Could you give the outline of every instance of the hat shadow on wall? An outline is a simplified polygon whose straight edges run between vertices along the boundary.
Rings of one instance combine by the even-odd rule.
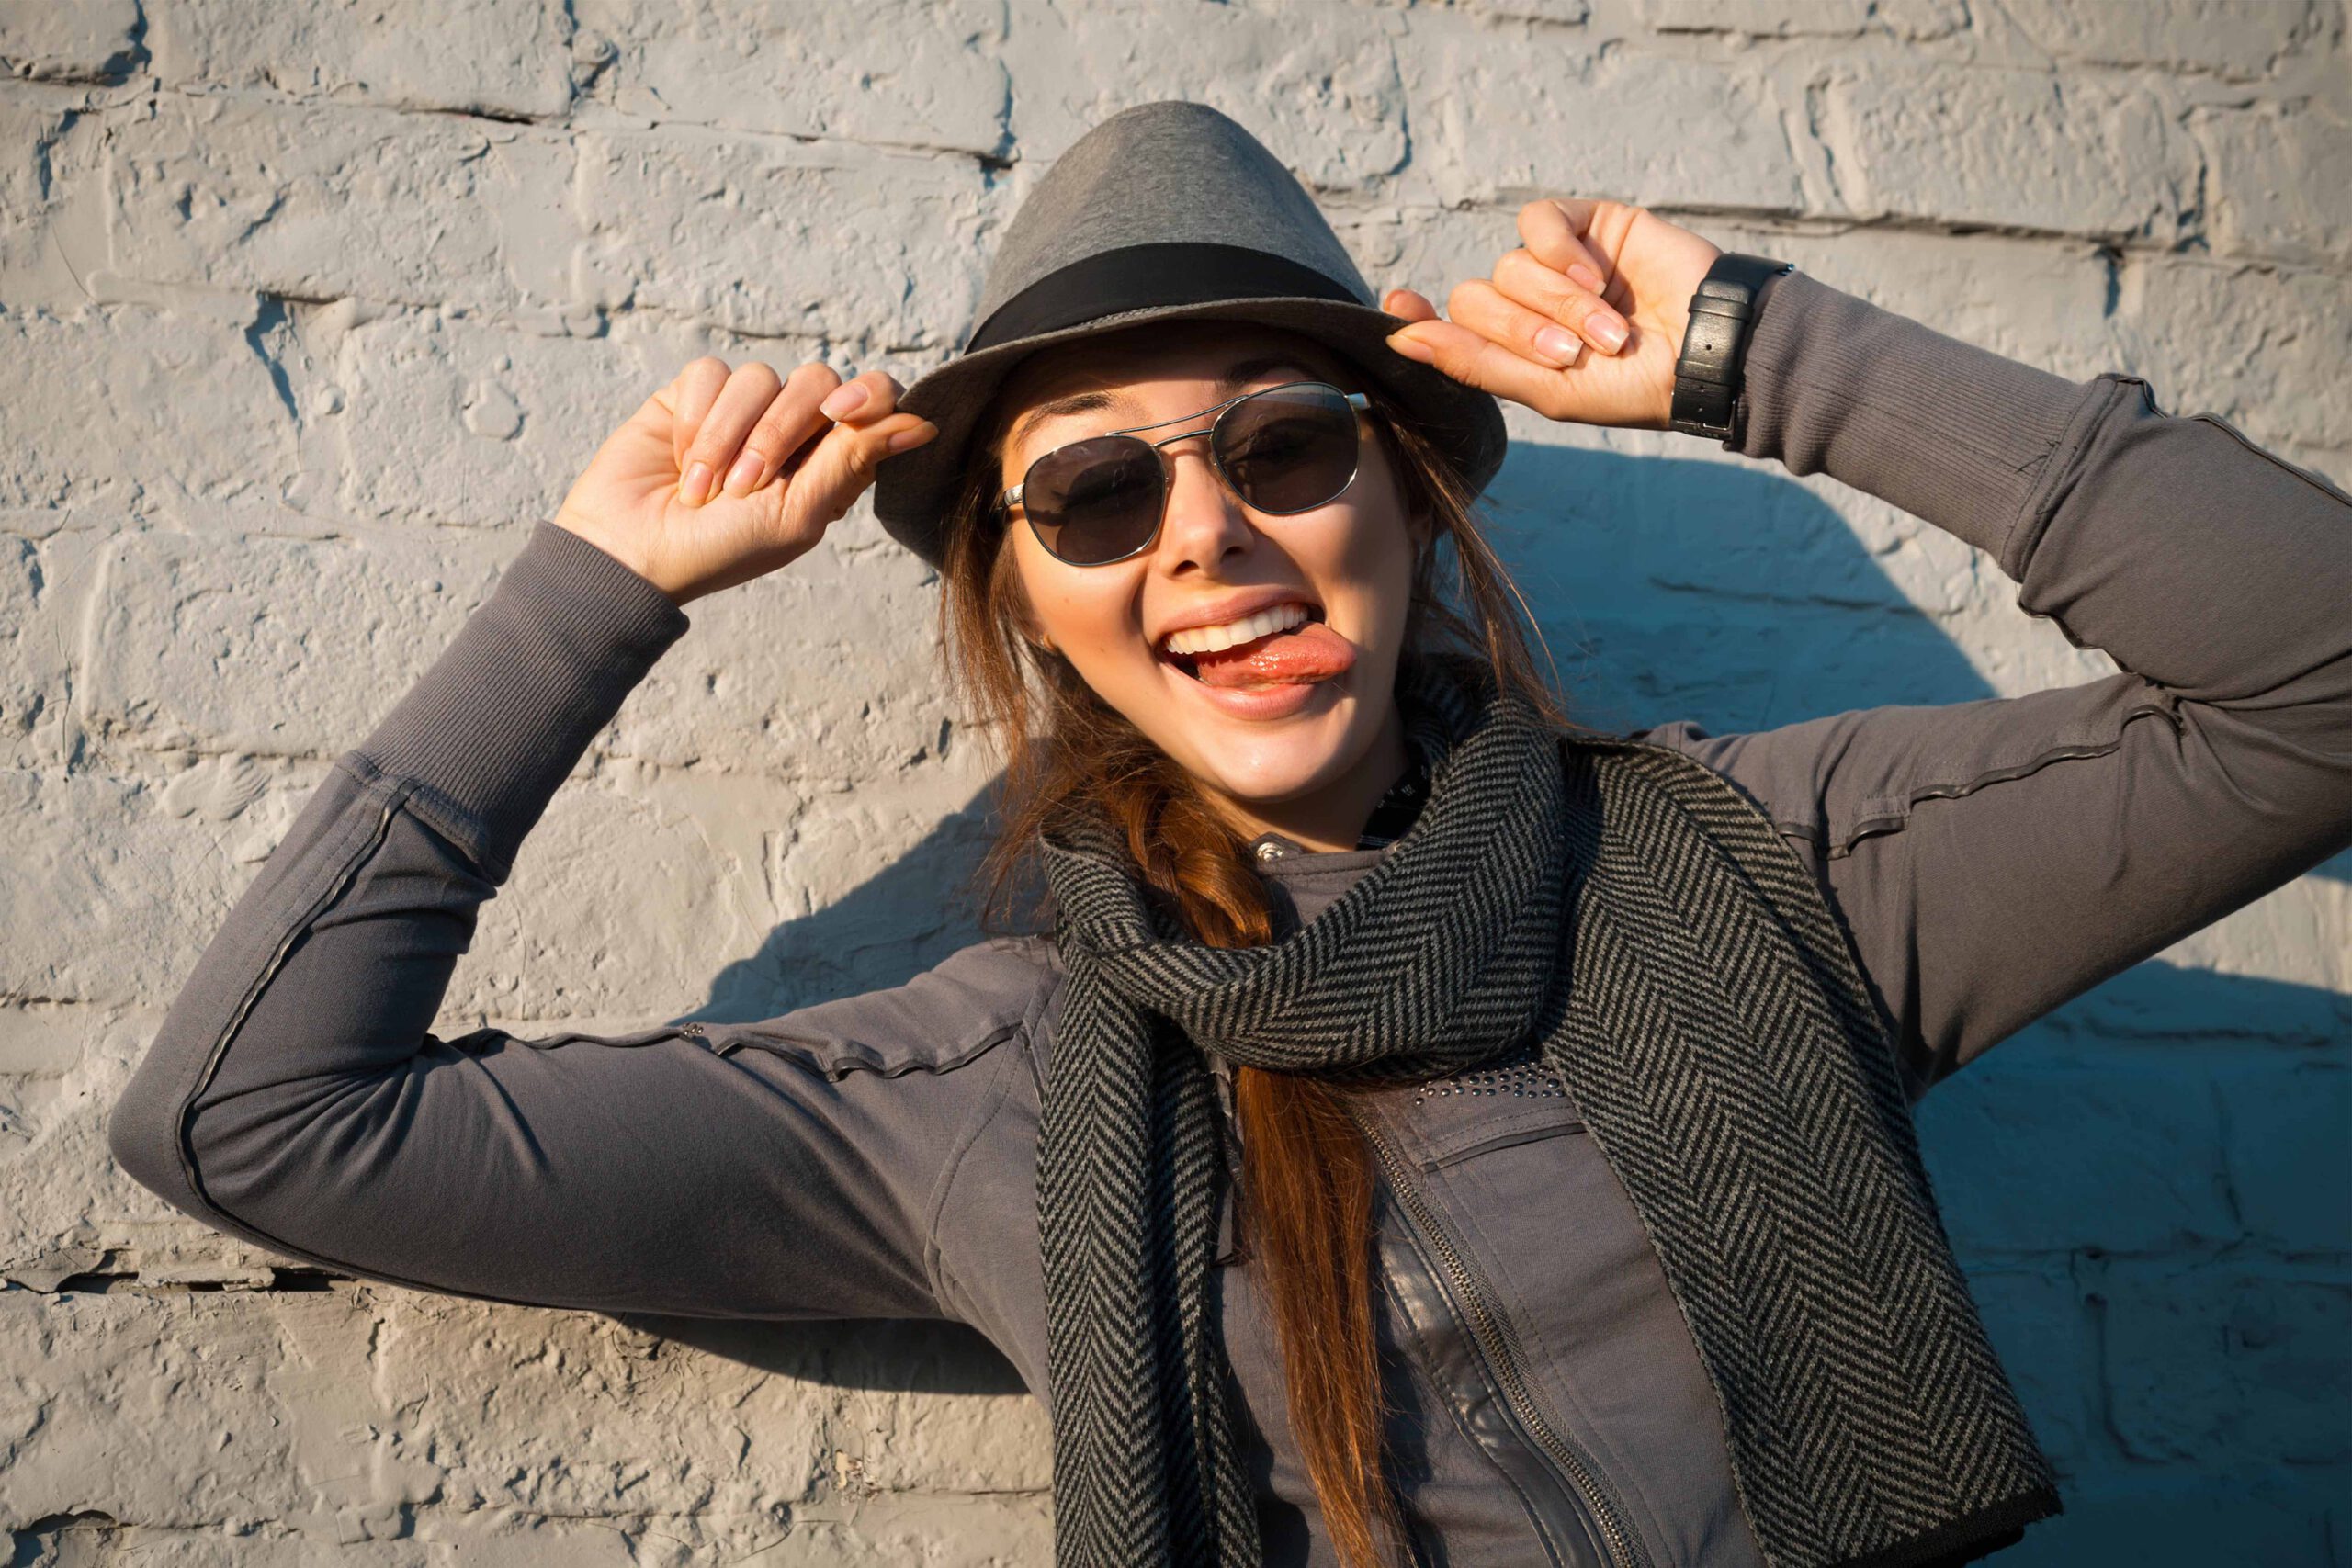
[[[1749,466],[1568,449],[1521,442],[1487,495],[1496,541],[1544,625],[1573,715],[1608,730],[1690,718],[1715,735],[1766,728],[1859,706],[1963,702],[1996,694],[1930,615],[1915,606],[1836,511],[1792,479]],[[906,981],[981,935],[969,908],[943,906],[942,889],[967,887],[989,840],[994,783],[904,855],[833,905],[772,929],[758,952],[718,971],[692,1020],[745,1022]],[[752,1367],[842,1386],[965,1393],[1021,1393],[1015,1371],[979,1333],[956,1324],[842,1322],[782,1324],[628,1315],[624,1321]],[[2300,1042],[2352,1036],[2352,999],[2324,989],[2186,969],[2150,960],[2040,1021],[1996,1056],[2033,1052],[2035,1034],[2133,1036],[2100,1022],[2119,1009],[2168,1038]],[[1996,1149],[1964,1122],[1939,1136],[1932,1095],[1921,1117],[1939,1182],[1972,1186],[1972,1171],[2035,1165],[2082,1172],[2084,1150],[2053,1133],[2045,1150],[2007,1133]],[[2315,1134],[2306,1149],[2290,1137],[2267,1156],[2287,1178],[2341,1191],[2347,1162]],[[2192,1117],[2212,1091],[2201,1076],[2155,1073],[2140,1093],[2175,1096]],[[2314,874],[2352,879],[2352,852]],[[2116,1150],[2119,1188],[2132,1153]]]

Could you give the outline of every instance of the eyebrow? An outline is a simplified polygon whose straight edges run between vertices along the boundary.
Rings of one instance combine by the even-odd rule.
[[[1039,404],[1020,417],[1007,439],[1008,450],[1018,451],[1028,434],[1046,422],[1057,417],[1108,409],[1130,402],[1129,399],[1109,391],[1096,390],[1066,396]],[[1224,401],[1248,383],[1272,369],[1286,367],[1315,375],[1293,355],[1277,353],[1253,357],[1234,365],[1216,384],[1217,401]]]

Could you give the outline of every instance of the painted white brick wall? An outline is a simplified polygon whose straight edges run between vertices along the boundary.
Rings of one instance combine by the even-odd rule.
[[[322,775],[439,651],[607,430],[695,354],[921,374],[969,326],[984,255],[1042,166],[1086,126],[1135,101],[1191,96],[1234,113],[1311,181],[1373,282],[1443,293],[1513,243],[1512,210],[1537,193],[1626,197],[1990,347],[2075,377],[2118,368],[2343,482],[2352,467],[2352,63],[2340,0],[1233,0],[334,4],[328,0],[0,0],[0,1515],[17,1562],[293,1563],[1044,1562],[1050,1553],[1046,1427],[1003,1363],[971,1335],[910,1325],[702,1328],[692,1345],[592,1315],[499,1308],[288,1270],[165,1210],[109,1165],[101,1119],[200,950]],[[2344,858],[2099,988],[1937,1092],[1923,1113],[1938,1182],[1996,1337],[2064,1472],[2071,1512],[2004,1562],[2330,1562],[2352,1559],[2351,857]],[[629,1027],[707,1006],[751,1017],[902,978],[971,936],[937,896],[978,847],[985,761],[961,741],[932,663],[935,582],[860,509],[790,571],[713,599],[563,789],[459,971],[443,1022]],[[1756,728],[1869,703],[1951,701],[2081,681],[2109,667],[2015,608],[2015,586],[1955,540],[1827,480],[1795,481],[1674,437],[1560,428],[1520,410],[1492,511],[1587,716]]]

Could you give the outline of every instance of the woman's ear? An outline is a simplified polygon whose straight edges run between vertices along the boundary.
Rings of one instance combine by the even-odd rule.
[[[1408,512],[1408,536],[1417,548],[1428,548],[1435,542],[1436,525],[1432,513],[1425,508],[1417,507]]]
[[[997,563],[997,573],[993,581],[998,586],[1001,614],[1009,615],[1013,629],[1020,638],[1046,655],[1058,655],[1058,650],[1039,626],[1013,553],[1018,547],[1007,539]]]
[[[1050,638],[1038,627],[1024,593],[1016,586],[1012,594],[1011,613],[1014,630],[1022,639],[1049,656],[1057,652]]]

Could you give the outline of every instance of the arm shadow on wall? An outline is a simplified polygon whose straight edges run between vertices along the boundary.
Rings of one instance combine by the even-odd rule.
[[[1890,704],[1955,703],[1996,694],[1932,617],[1912,604],[1838,513],[1802,486],[1764,468],[1520,445],[1487,497],[1494,538],[1540,618],[1571,711],[1585,723],[1613,730],[1689,717],[1717,735],[1766,728],[1848,709]],[[716,1021],[758,1021],[823,1000],[903,983],[981,934],[968,897],[943,915],[942,889],[967,888],[990,831],[994,783],[896,862],[832,906],[773,928],[758,951],[714,975],[704,1004],[684,1017]],[[960,1325],[921,1322],[776,1324],[632,1316],[625,1321],[751,1366],[845,1386],[962,1393],[1020,1393],[1020,1379],[983,1336]],[[2180,968],[2151,960],[2052,1016],[2096,1016],[2123,998],[2149,1033],[2291,1043],[2352,1038],[2352,1000],[2325,990]],[[2082,1152],[2053,1133],[2050,1148],[1969,1146],[1964,1129],[1935,1150],[1941,1170],[2034,1163],[2081,1170]],[[2316,1136],[2307,1149],[2286,1153],[2299,1178],[2344,1190],[2347,1158]],[[2211,1092],[2197,1075],[2154,1072],[2141,1090],[2188,1100]],[[2316,874],[2352,879],[2352,852],[2319,867]],[[2128,1151],[2118,1151],[2117,1180],[2132,1168]],[[1976,569],[1999,576],[1980,554]]]

